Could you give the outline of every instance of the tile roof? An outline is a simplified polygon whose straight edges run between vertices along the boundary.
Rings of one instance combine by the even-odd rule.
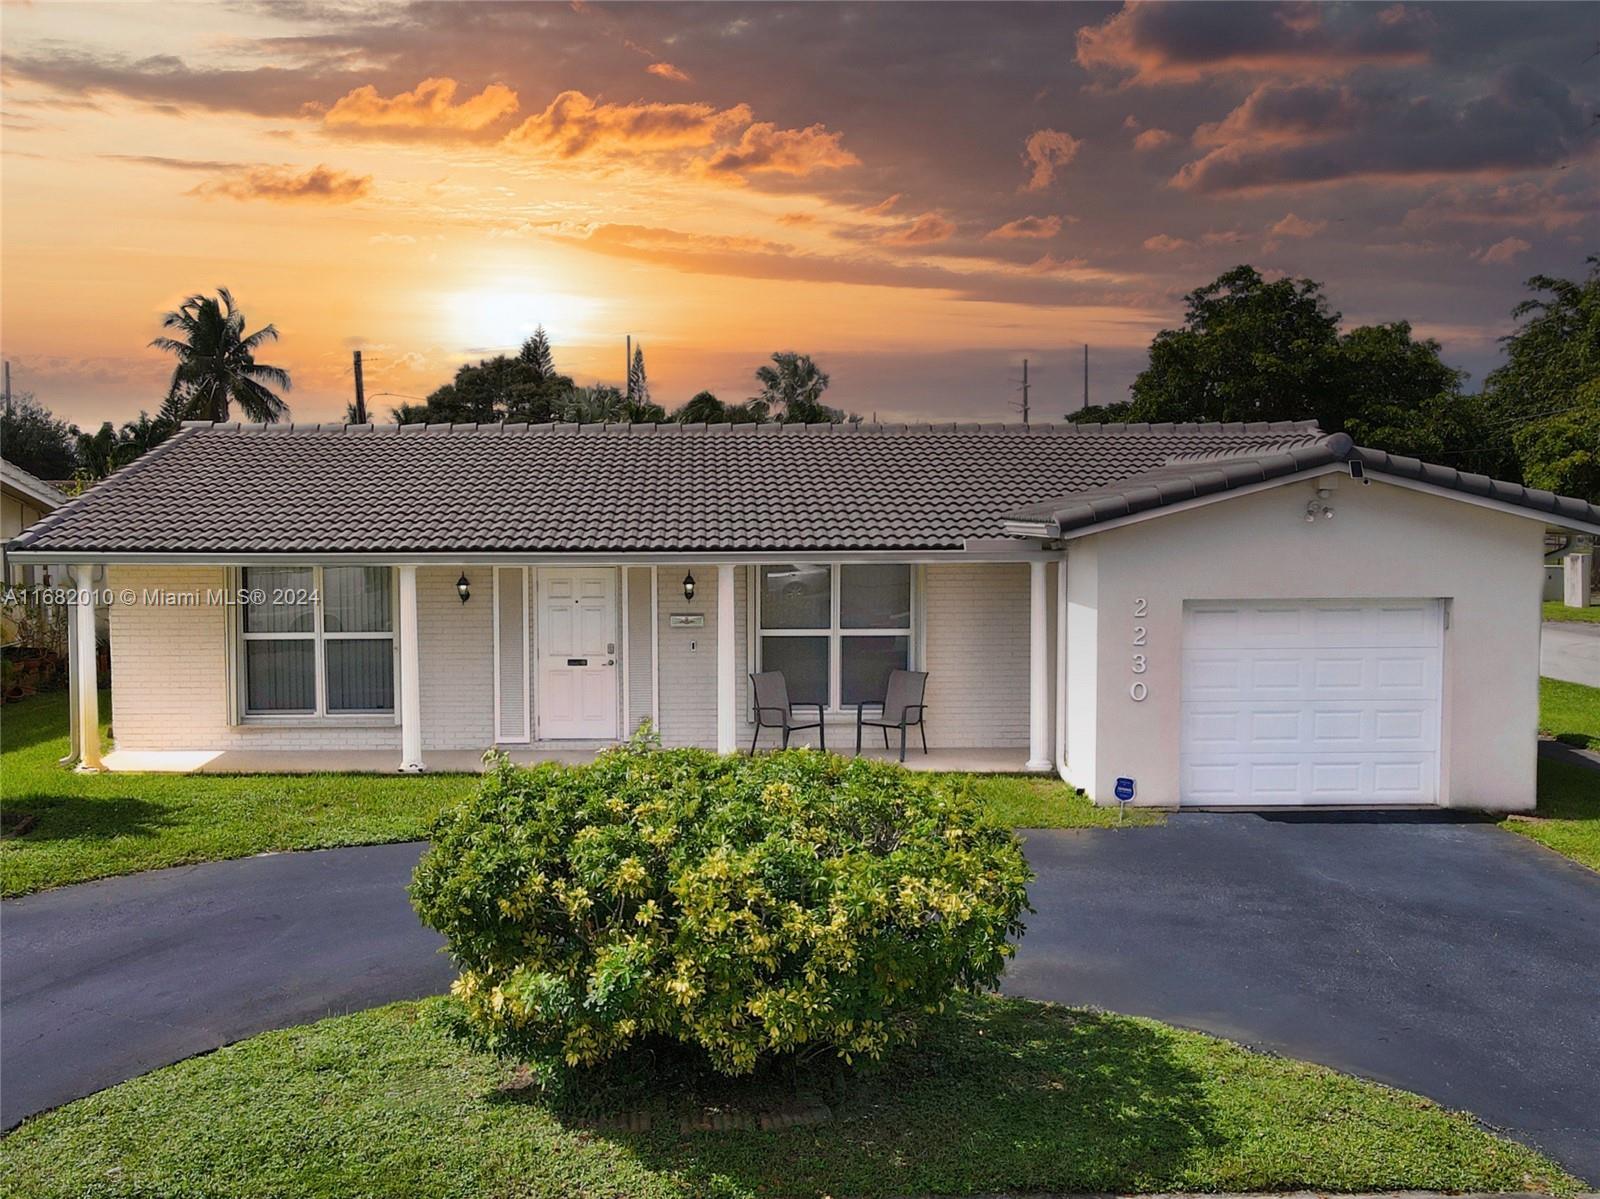
[[[1365,472],[1433,486],[1532,511],[1554,523],[1600,530],[1600,508],[1585,501],[1354,445],[1347,433],[1318,436],[1292,445],[1265,445],[1248,450],[1186,451],[1175,455],[1163,466],[1015,511],[1007,525],[1016,533],[1028,529],[1052,536],[1092,531],[1094,526],[1178,503],[1294,475],[1330,465],[1359,462]]]
[[[1002,537],[1006,516],[1041,497],[1098,487],[1160,466],[1175,455],[1306,445],[1319,436],[1311,422],[1221,425],[925,425],[307,426],[193,425],[19,537],[13,548],[61,553],[265,553],[616,552],[958,549],[969,539]]]

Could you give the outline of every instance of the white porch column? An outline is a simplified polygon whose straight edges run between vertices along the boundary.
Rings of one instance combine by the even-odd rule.
[[[93,566],[81,564],[72,567],[73,588],[78,594],[70,617],[76,645],[78,670],[72,680],[78,731],[78,772],[94,773],[103,770],[99,735],[97,665]]]
[[[80,745],[77,691],[82,666],[79,651],[76,613],[75,609],[68,613],[66,624],[66,634],[68,657],[69,741],[67,753],[57,761],[61,766],[74,766],[80,759]],[[68,583],[74,582],[69,572]]]
[[[1047,582],[1047,562],[1037,559],[1030,562],[1030,720],[1029,759],[1025,767],[1031,771],[1046,771],[1052,768],[1049,740],[1049,664]]]
[[[717,566],[717,752],[724,754],[736,752],[736,680],[735,591],[734,568],[730,563]]]
[[[402,744],[400,771],[404,773],[419,773],[423,771],[419,663],[416,566],[399,566],[400,705]]]

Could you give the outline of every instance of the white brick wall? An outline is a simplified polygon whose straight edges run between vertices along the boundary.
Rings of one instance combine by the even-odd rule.
[[[135,749],[399,749],[398,727],[228,725],[227,623],[235,614],[223,605],[178,608],[138,603],[112,605],[113,725],[118,746]],[[924,569],[925,667],[929,672],[929,744],[943,747],[1026,746],[1028,729],[1028,567],[1024,564],[931,564]],[[492,576],[487,568],[469,569],[474,595],[462,606],[455,589],[459,566],[419,569],[418,588],[424,749],[484,749],[493,742]],[[666,744],[716,747],[716,567],[665,567],[658,571],[661,731]],[[650,708],[651,672],[648,621],[649,571],[638,567],[630,573],[630,726]],[[111,567],[109,587],[202,593],[225,586],[222,568],[138,567]],[[753,728],[748,707],[749,568],[736,569],[736,657],[739,745],[747,745]],[[667,617],[680,611],[702,614],[703,628],[671,628]],[[848,748],[852,733],[847,721],[829,730],[835,748]],[[697,577],[697,597],[684,601],[681,580],[688,569]]]
[[[119,749],[399,749],[399,728],[376,720],[370,725],[232,725],[228,724],[227,623],[237,611],[219,603],[197,607],[168,607],[144,602],[146,590],[201,594],[226,587],[227,574],[221,567],[115,567],[108,571],[108,587],[133,590],[134,604],[115,603],[109,608],[113,683],[113,732]],[[425,749],[481,749],[492,741],[492,670],[491,609],[487,571],[469,603],[462,606],[455,590],[458,567],[435,567],[418,570],[420,660]]]
[[[926,624],[924,669],[929,672],[927,731],[930,745],[945,748],[1027,746],[1029,729],[1029,566],[1025,563],[954,564],[940,563],[925,567],[924,607]]]

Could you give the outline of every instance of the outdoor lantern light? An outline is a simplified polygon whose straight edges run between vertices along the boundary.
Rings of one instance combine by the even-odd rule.
[[[682,586],[685,599],[690,601],[694,598],[696,587],[696,582],[691,572],[686,574]]]
[[[470,586],[468,578],[463,571],[457,581],[456,586],[457,592],[462,603],[464,604],[470,599]]]

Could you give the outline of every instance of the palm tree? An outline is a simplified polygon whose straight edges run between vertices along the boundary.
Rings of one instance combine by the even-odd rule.
[[[236,403],[247,418],[257,423],[280,420],[289,412],[286,404],[271,388],[288,391],[292,384],[287,370],[255,362],[255,353],[265,342],[278,340],[278,332],[271,323],[248,335],[244,333],[245,317],[227,288],[218,287],[218,298],[196,294],[186,299],[177,310],[163,315],[162,327],[180,332],[178,337],[157,337],[150,346],[175,354],[177,359],[167,401],[180,403],[185,419],[227,421],[231,405]]]
[[[774,365],[762,365],[755,373],[762,386],[761,394],[751,399],[751,404],[762,403],[770,410],[781,410],[780,420],[793,422],[821,422],[842,420],[841,413],[822,404],[819,399],[830,383],[829,375],[819,369],[809,355],[803,355],[792,352],[779,352],[772,355]]]

